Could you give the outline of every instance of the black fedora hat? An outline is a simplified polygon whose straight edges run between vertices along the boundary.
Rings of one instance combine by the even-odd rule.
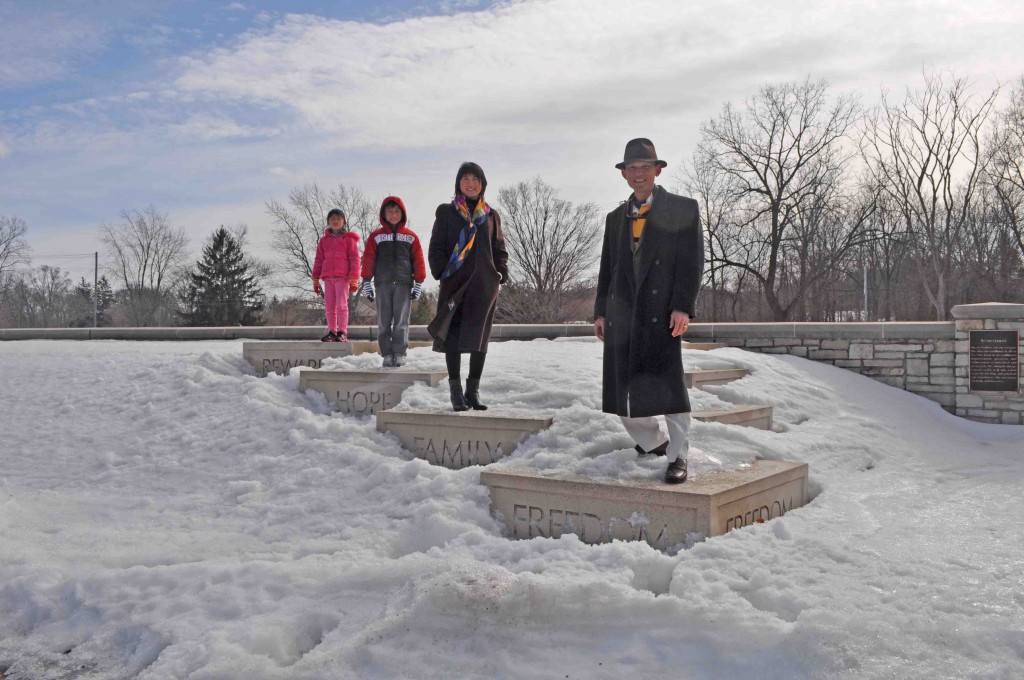
[[[668,166],[665,161],[658,159],[653,143],[649,139],[643,138],[638,138],[629,141],[625,147],[624,158],[623,162],[616,164],[615,167],[620,170],[624,169],[627,164],[634,162],[651,162],[662,168]]]

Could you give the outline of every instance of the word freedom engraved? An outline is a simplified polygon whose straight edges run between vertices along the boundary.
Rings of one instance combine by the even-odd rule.
[[[552,473],[511,467],[481,472],[481,483],[489,488],[492,508],[514,538],[554,538],[571,533],[587,544],[603,543],[615,540],[644,541],[656,549],[667,550],[701,536],[710,537],[779,517],[808,503],[807,464],[782,461],[756,460],[743,466],[699,476],[683,485],[666,485],[658,479],[602,480],[581,475]]]
[[[969,391],[990,391],[1019,392],[1019,330],[971,330],[969,334]]]

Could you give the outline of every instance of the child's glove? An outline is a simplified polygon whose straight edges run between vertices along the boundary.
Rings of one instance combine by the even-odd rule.
[[[416,300],[421,296],[422,292],[422,282],[416,281],[413,285],[410,296],[412,300]]]
[[[323,293],[320,283],[319,279],[313,278],[313,290],[316,295],[322,297]]]
[[[355,294],[359,287],[358,279],[350,279],[349,290],[350,294]]]
[[[375,298],[375,294],[373,285],[371,281],[368,280],[363,282],[363,294],[368,302],[374,302]]]

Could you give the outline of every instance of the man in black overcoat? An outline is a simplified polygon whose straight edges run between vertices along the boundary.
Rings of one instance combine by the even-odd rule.
[[[695,302],[701,283],[704,260],[703,241],[697,201],[670,193],[654,183],[667,163],[658,158],[651,140],[640,138],[627,142],[623,162],[616,165],[633,191],[631,198],[607,215],[595,307],[595,335],[604,342],[602,411],[619,415],[641,454],[667,455],[666,483],[686,482],[690,405],[684,379],[680,341],[695,313]],[[657,416],[663,414],[669,434],[663,432]]]

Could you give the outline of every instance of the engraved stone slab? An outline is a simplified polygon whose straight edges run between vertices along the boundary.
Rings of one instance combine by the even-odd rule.
[[[729,383],[749,375],[749,370],[742,368],[734,369],[714,369],[694,371],[685,373],[684,377],[687,388],[695,388],[699,389],[703,386],[708,385],[721,385]]]
[[[420,381],[435,386],[448,376],[445,371],[410,371],[399,369],[384,369],[357,371],[338,369],[321,369],[317,370],[305,370],[300,373],[299,388],[302,393],[309,389],[322,393],[336,410],[354,415],[370,415],[393,407],[399,403],[403,392],[415,382]]]
[[[729,409],[716,411],[694,411],[690,416],[694,419],[706,422],[715,422],[739,425],[765,430],[770,430],[772,426],[772,406],[736,405]]]
[[[397,411],[387,410],[376,413],[377,431],[394,433],[406,448],[429,463],[453,469],[459,469],[472,465],[486,465],[509,455],[523,441],[537,432],[550,427],[552,420],[548,418],[536,418],[480,412],[453,413],[432,411]]]
[[[708,351],[724,347],[724,345],[717,343],[695,342],[682,342],[682,349]]]
[[[669,485],[657,480],[603,481],[576,475],[547,475],[535,470],[514,468],[481,472],[481,483],[489,487],[492,511],[505,522],[509,534],[514,538],[557,537],[571,532],[588,544],[605,543],[613,540],[644,541],[656,549],[665,550],[683,543],[691,533],[707,537],[716,536],[741,527],[770,520],[806,504],[808,464],[757,459],[751,466],[699,476],[679,485]]]
[[[256,370],[258,376],[263,377],[272,373],[283,375],[288,373],[292,368],[299,367],[320,368],[323,360],[327,358],[348,356],[366,351],[373,351],[365,347],[372,343],[362,342],[334,343],[315,341],[259,341],[243,343],[243,356]]]
[[[300,367],[321,368],[323,359],[379,352],[379,345],[377,341],[328,342],[315,341],[258,341],[254,342],[243,342],[243,356],[256,370],[258,376],[263,377],[272,373],[282,375],[286,374],[293,368]],[[409,342],[410,348],[430,346],[429,342]]]

